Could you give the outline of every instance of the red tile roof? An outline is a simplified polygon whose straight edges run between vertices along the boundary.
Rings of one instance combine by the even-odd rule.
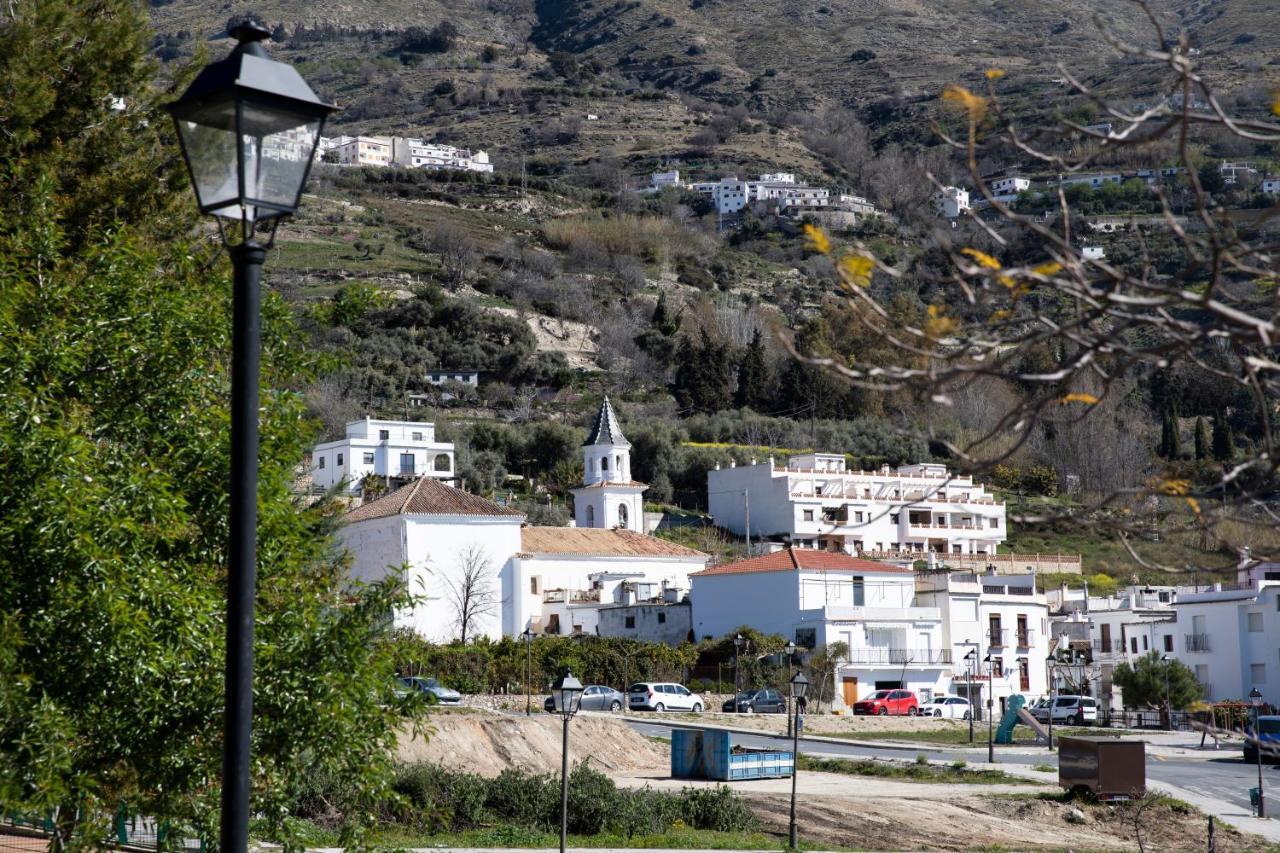
[[[523,513],[499,505],[491,501],[447,485],[433,478],[425,476],[388,494],[360,506],[345,515],[343,520],[348,523],[400,515],[523,517]]]
[[[522,529],[522,552],[531,555],[555,555],[562,554],[614,556],[697,557],[705,560],[707,555],[676,543],[630,530],[595,528],[546,527],[531,526]]]
[[[697,574],[704,576],[711,575],[804,570],[815,571],[831,571],[865,573],[911,573],[913,569],[857,558],[841,552],[790,547],[783,550],[731,563],[711,567]]]

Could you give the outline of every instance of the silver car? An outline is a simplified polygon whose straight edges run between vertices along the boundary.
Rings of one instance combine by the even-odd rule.
[[[587,685],[581,697],[580,710],[604,711],[617,712],[621,710],[626,699],[624,694],[611,687],[602,685]],[[544,709],[549,712],[559,712],[558,696],[554,693],[544,701]]]
[[[419,692],[425,695],[428,701],[441,704],[455,705],[460,703],[461,695],[458,691],[445,687],[436,678],[408,677],[398,677],[396,681],[397,693],[404,692]]]

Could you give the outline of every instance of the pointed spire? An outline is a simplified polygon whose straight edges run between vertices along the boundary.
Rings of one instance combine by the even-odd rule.
[[[621,431],[615,412],[606,394],[595,418],[589,435],[583,446],[604,445],[631,446]]]

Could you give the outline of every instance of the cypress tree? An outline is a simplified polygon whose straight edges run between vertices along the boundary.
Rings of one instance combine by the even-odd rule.
[[[734,403],[739,408],[750,408],[760,412],[771,403],[770,374],[761,332],[757,329],[745,351],[738,370],[738,385]]]
[[[678,331],[680,326],[680,316],[669,311],[667,305],[665,291],[660,294],[651,319],[651,325],[664,336],[670,337]]]
[[[1210,437],[1207,423],[1203,416],[1198,416],[1195,423],[1194,444],[1194,451],[1196,460],[1203,460],[1209,457],[1211,445]]]
[[[1158,451],[1158,456],[1165,459],[1171,459],[1172,440],[1171,435],[1172,432],[1170,415],[1167,409],[1162,415],[1161,424],[1161,436],[1160,445]]]
[[[1224,412],[1220,411],[1215,413],[1213,417],[1212,446],[1213,457],[1217,460],[1224,461],[1229,461],[1235,457],[1234,441]]]
[[[1168,414],[1170,432],[1169,459],[1174,460],[1180,459],[1182,456],[1181,434],[1177,410],[1173,407]]]

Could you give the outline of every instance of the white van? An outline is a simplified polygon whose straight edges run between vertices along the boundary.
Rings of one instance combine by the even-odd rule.
[[[1097,701],[1091,697],[1067,695],[1058,695],[1053,701],[1052,717],[1054,724],[1063,724],[1071,726],[1079,725],[1084,726],[1096,724],[1098,712]],[[1039,722],[1046,723],[1049,719],[1049,700],[1044,700],[1031,709],[1031,713]]]
[[[661,683],[643,682],[630,685],[628,705],[631,710],[650,710],[658,712],[669,711],[691,711],[695,713],[701,713],[704,707],[703,699],[697,694],[693,693],[683,686],[675,683]]]

